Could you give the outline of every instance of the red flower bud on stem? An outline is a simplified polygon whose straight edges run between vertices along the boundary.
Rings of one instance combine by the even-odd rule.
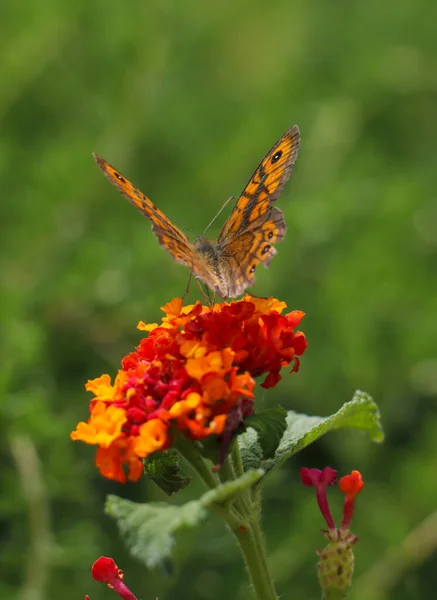
[[[310,469],[303,467],[300,471],[302,482],[305,486],[316,488],[316,497],[320,510],[326,521],[329,529],[335,529],[335,524],[329,508],[327,497],[327,486],[336,484],[336,471],[329,467],[325,467],[322,471],[314,468]]]
[[[360,472],[356,470],[353,470],[350,475],[346,475],[340,479],[339,486],[341,490],[345,495],[345,499],[343,509],[343,518],[341,524],[341,529],[348,529],[354,512],[354,504],[356,495],[360,492],[364,485]]]
[[[123,577],[123,573],[117,566],[112,558],[106,557],[101,557],[96,560],[92,567],[91,572],[94,579],[106,583],[109,587],[114,589],[119,596],[125,600],[137,600],[135,596],[122,581]]]

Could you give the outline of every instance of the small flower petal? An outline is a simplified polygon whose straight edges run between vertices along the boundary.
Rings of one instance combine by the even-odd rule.
[[[72,432],[70,436],[72,440],[80,440],[90,444],[95,444],[107,448],[120,436],[123,426],[127,419],[125,411],[112,405],[108,407],[100,401],[94,405],[90,418],[87,423],[83,422],[78,424],[76,430]]]
[[[348,475],[344,476],[340,479],[339,486],[341,491],[346,495],[348,499],[353,500],[358,493],[360,492],[364,485],[364,481],[363,480],[360,471],[354,470]]]
[[[159,419],[152,419],[143,424],[139,429],[139,435],[134,438],[134,451],[137,456],[142,458],[147,456],[152,453],[163,449],[167,446],[169,441],[168,436],[168,426]]]
[[[142,331],[150,332],[160,326],[157,323],[147,324],[142,321],[140,321],[137,326],[137,329],[141,331]]]
[[[310,486],[319,487],[325,487],[328,485],[334,485],[336,482],[336,476],[337,472],[330,467],[326,467],[322,470],[314,468],[309,469],[304,467],[302,467],[300,472],[301,476],[302,482],[305,486],[312,487]]]

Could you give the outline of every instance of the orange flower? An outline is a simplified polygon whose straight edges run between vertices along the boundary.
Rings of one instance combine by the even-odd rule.
[[[344,476],[340,479],[339,486],[341,490],[346,496],[350,501],[354,500],[356,495],[360,492],[364,485],[364,481],[363,480],[360,471],[354,470],[348,475]]]
[[[341,525],[341,529],[346,529],[349,527],[353,514],[356,494],[357,495],[365,485],[360,472],[354,469],[349,475],[344,476],[340,479],[339,486],[341,490],[345,495],[343,510],[343,517]]]
[[[141,476],[143,469],[143,464],[141,460],[134,450],[135,437],[130,437],[122,436],[116,440],[107,448],[103,447],[99,447],[96,454],[95,463],[104,477],[114,480],[120,483],[125,483],[127,479],[131,481],[137,481]],[[127,477],[125,471],[124,466],[126,465]]]
[[[139,433],[138,436],[134,437],[134,451],[137,456],[143,458],[156,451],[161,450],[168,444],[167,425],[159,419],[153,419],[143,423],[139,429]]]
[[[71,435],[72,440],[80,440],[90,444],[96,444],[104,448],[108,448],[114,440],[120,437],[123,426],[127,419],[125,411],[112,405],[107,406],[104,402],[99,401],[92,407],[91,416],[87,424],[82,422],[78,424],[76,429]]]
[[[89,381],[85,388],[96,396],[91,401],[91,413],[87,423],[79,423],[71,438],[98,445],[96,463],[104,476],[120,481],[139,479],[141,472],[141,459],[152,453],[170,447],[172,442],[170,431],[174,426],[191,439],[201,440],[210,435],[223,436],[222,452],[246,417],[254,411],[254,377],[266,375],[262,387],[272,387],[281,379],[280,368],[293,364],[292,371],[298,371],[299,357],[307,349],[304,333],[294,331],[305,313],[297,311],[281,315],[286,305],[273,298],[253,298],[246,295],[242,300],[205,307],[198,303],[183,307],[181,299],[174,299],[162,308],[165,314],[160,325],[139,323],[138,329],[149,332],[148,337],[142,339],[137,349],[122,360],[122,366],[112,386],[108,374]],[[127,476],[122,468],[127,466]]]

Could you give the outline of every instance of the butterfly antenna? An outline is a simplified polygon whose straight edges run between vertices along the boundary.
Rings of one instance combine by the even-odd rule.
[[[186,224],[178,222],[179,221],[174,220],[173,223],[179,227],[181,229],[187,230],[188,231],[194,234],[196,234],[196,232],[191,228],[186,225]]]
[[[204,235],[224,209],[230,201],[234,200],[235,198],[236,197],[232,196],[228,198],[228,199],[223,205],[216,215],[214,217],[212,220],[205,229],[203,233],[203,235]]]

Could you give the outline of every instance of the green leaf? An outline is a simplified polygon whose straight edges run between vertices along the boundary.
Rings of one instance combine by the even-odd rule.
[[[176,450],[172,449],[167,451],[155,453],[144,459],[144,472],[147,477],[152,480],[169,496],[185,488],[191,482],[191,477],[181,477],[179,474],[179,455]]]
[[[207,492],[199,499],[179,506],[162,503],[139,504],[113,495],[108,496],[105,508],[107,514],[114,518],[125,541],[132,555],[150,568],[159,566],[167,568],[174,542],[174,536],[177,531],[186,527],[193,527],[205,519],[208,508],[221,507],[260,480],[265,473],[262,469],[247,472],[237,480],[227,482]]]
[[[314,417],[289,411],[286,418],[287,428],[276,451],[274,458],[268,458],[263,453],[261,444],[256,431],[249,429],[238,438],[243,462],[245,469],[261,467],[267,472],[273,469],[294,454],[307,446],[329,431],[344,428],[350,428],[360,430],[367,433],[372,441],[379,442],[383,441],[383,434],[378,407],[369,395],[360,391],[356,391],[352,400],[346,403],[334,414],[328,417]]]
[[[286,419],[287,415],[287,411],[281,406],[277,406],[256,413],[245,419],[245,425],[254,429],[258,435],[258,441],[261,447],[264,458],[272,458],[276,451],[283,435],[287,427]]]

